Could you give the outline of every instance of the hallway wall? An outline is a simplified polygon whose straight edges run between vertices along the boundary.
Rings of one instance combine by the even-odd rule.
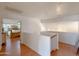
[[[40,24],[40,20],[36,19],[25,19],[23,20],[22,21],[22,41],[21,39],[22,43],[24,43],[25,44],[32,49],[38,53],[39,53],[39,45],[40,41],[39,43],[40,37],[40,30],[41,32]]]

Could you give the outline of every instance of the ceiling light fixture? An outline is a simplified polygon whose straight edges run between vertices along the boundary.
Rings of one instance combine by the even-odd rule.
[[[61,9],[63,9],[63,5],[62,4],[58,4],[57,3],[56,8],[57,15],[62,15],[63,10]]]

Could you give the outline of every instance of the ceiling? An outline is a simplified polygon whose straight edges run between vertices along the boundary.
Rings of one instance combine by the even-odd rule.
[[[68,18],[70,20],[78,20],[79,16],[79,3],[77,2],[69,3],[71,2],[67,3],[69,2],[65,3],[67,2],[61,2],[63,3],[59,2],[61,3],[53,2],[3,2],[5,3],[1,2],[0,3],[0,15],[4,17],[13,18],[17,19],[20,18],[18,19],[27,18],[34,18],[39,19],[43,22],[47,22],[58,21],[62,20],[61,21],[64,19],[65,22],[67,20],[68,22]],[[6,6],[8,6],[8,7],[16,9],[22,12],[22,13],[13,12],[5,9]],[[75,18],[72,18],[73,17]]]

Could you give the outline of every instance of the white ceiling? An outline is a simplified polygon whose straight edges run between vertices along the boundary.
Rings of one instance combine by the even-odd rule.
[[[67,19],[74,20],[78,20],[79,16],[78,18],[79,14],[79,3],[78,2],[70,3],[66,2],[68,3],[65,2],[65,3],[49,2],[13,2],[15,3],[7,2],[3,2],[5,3],[0,2],[0,15],[4,17],[13,18],[17,19],[15,18],[22,18],[20,19],[25,18],[36,18],[42,20],[43,22],[47,22],[58,21],[63,20],[64,17],[64,21],[65,20],[69,21]],[[22,13],[17,13],[9,11],[5,9],[5,5],[6,6],[17,9],[18,10],[22,11]],[[71,17],[73,16],[73,17],[75,18],[73,18]],[[76,18],[77,16],[77,19],[75,19]],[[71,18],[72,18],[73,19],[69,19]],[[67,18],[68,16],[69,18]],[[65,18],[66,17],[66,20]]]

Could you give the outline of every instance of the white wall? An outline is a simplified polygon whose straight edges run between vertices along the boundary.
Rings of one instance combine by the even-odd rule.
[[[76,43],[78,39],[79,35],[79,33],[66,32],[60,32],[59,35],[59,41],[65,43],[75,46]]]
[[[48,23],[43,23],[46,29],[46,30],[51,31],[59,32],[59,41],[63,42],[68,44],[75,45],[75,44],[78,39],[79,34],[78,33],[78,24],[79,22],[75,21],[70,21],[72,22],[62,22]]]
[[[40,20],[31,18],[29,19],[23,19],[22,22],[22,31],[28,33],[36,33],[37,34],[38,33],[39,34],[41,29],[40,26]]]
[[[39,46],[38,45],[39,49],[40,50],[38,50],[40,55],[45,56],[50,56],[51,48],[51,40],[49,36],[41,35],[40,34]]]
[[[3,21],[3,23],[7,24],[7,23],[11,24],[15,24],[21,20],[17,19],[12,19],[4,18]]]
[[[39,45],[41,44],[40,37],[40,30],[41,32],[40,24],[40,20],[36,19],[32,19],[34,18],[30,19],[23,19],[22,22],[22,41],[21,39],[22,43],[24,43],[25,44],[32,49],[41,55],[42,55],[42,52],[40,50],[41,46]]]
[[[61,22],[49,23],[43,23],[44,27],[45,25],[46,30],[50,31],[54,31],[65,32],[78,32],[78,22],[76,21],[72,21],[70,22]]]

